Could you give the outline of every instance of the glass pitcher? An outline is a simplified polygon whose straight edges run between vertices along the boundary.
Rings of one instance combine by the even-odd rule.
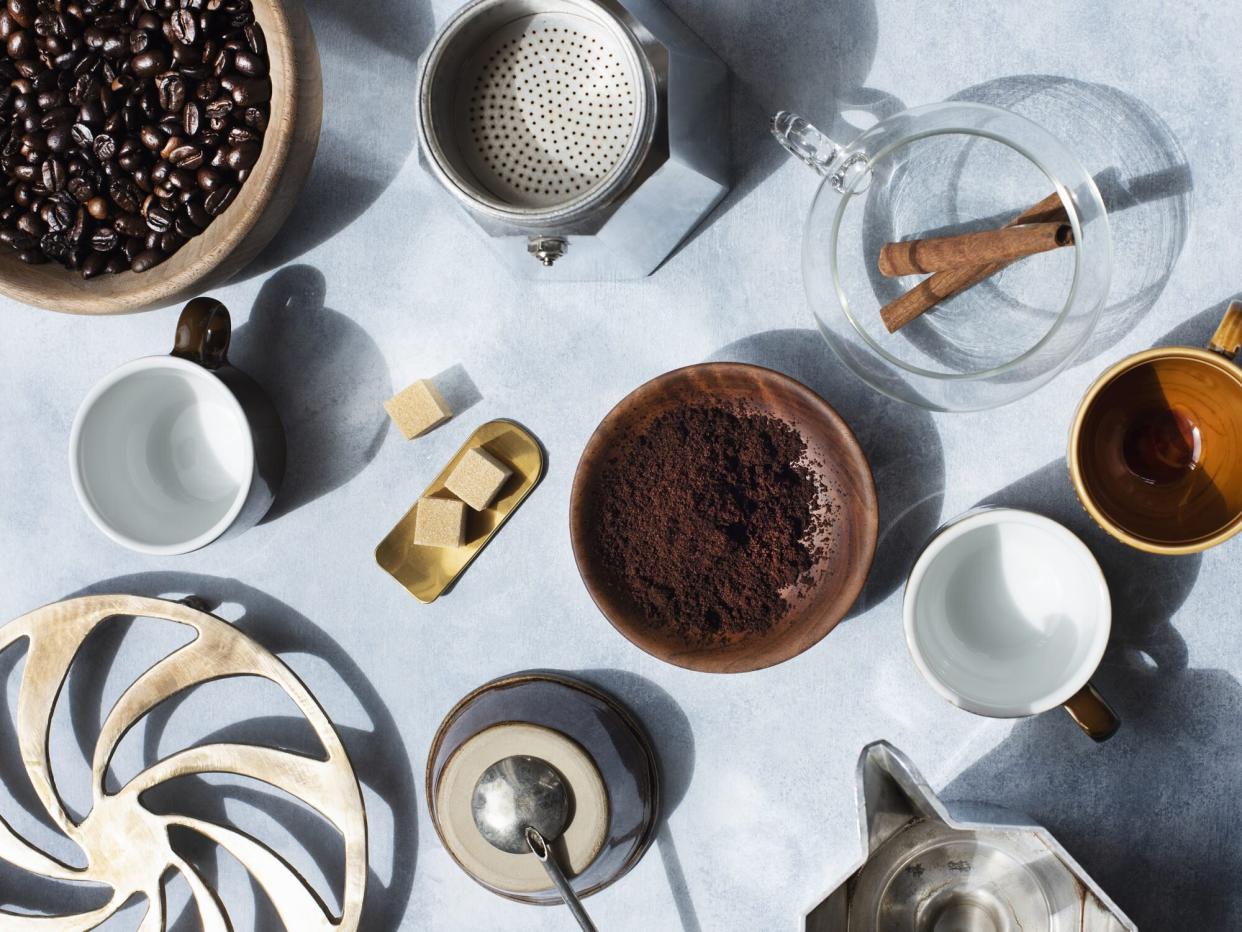
[[[949,102],[910,109],[883,120],[843,147],[797,115],[783,111],[774,116],[771,129],[780,144],[823,177],[806,222],[803,244],[803,285],[822,334],[842,361],[863,380],[884,394],[935,411],[969,411],[1005,405],[1039,388],[1071,363],[1087,342],[1103,310],[1111,275],[1111,240],[1105,207],[1093,178],[1059,139],[1028,119],[997,107],[963,102]],[[892,334],[885,325],[880,310],[919,283],[919,276],[885,277],[878,269],[878,254],[884,243],[998,228],[1054,194],[1072,231],[1072,246],[1024,258],[939,304]]]

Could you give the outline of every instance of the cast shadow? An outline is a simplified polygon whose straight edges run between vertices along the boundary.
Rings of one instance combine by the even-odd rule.
[[[701,932],[702,926],[699,922],[674,839],[667,821],[686,794],[694,773],[695,759],[694,735],[687,717],[676,700],[658,685],[636,674],[616,669],[589,669],[576,671],[575,675],[615,696],[642,723],[653,743],[660,768],[661,790],[661,811],[656,843],[683,932]]]
[[[457,364],[432,377],[430,380],[441,394],[454,416],[458,416],[482,400],[482,394],[462,364]]]
[[[387,435],[388,420],[381,404],[393,393],[389,371],[380,348],[360,326],[344,314],[324,306],[327,285],[321,272],[308,265],[293,265],[274,273],[262,286],[247,322],[238,329],[231,347],[233,361],[263,386],[274,402],[285,429],[288,448],[286,479],[265,522],[278,518],[342,486],[360,472],[376,456]]]
[[[1238,748],[1236,724],[1242,716],[1242,686],[1223,670],[1189,668],[1187,647],[1169,621],[1191,592],[1200,571],[1201,556],[1168,557],[1144,554],[1116,542],[1093,524],[1074,497],[1063,462],[1058,460],[988,498],[986,502],[1036,510],[1065,524],[1085,541],[1103,567],[1114,603],[1112,641],[1094,681],[1120,715],[1123,727],[1108,743],[1094,747],[1065,716],[1055,711],[1019,722],[1000,745],[954,780],[942,796],[989,802],[1028,813],[1047,826],[1122,909],[1143,929],[1230,928],[1242,914],[1242,847],[1219,841],[1237,833],[1237,800],[1242,793],[1242,749]]]
[[[425,0],[370,0],[364,3],[333,0],[305,0],[316,33],[323,74],[325,102],[319,147],[309,178],[291,214],[273,241],[241,274],[242,279],[264,274],[310,251],[355,221],[376,201],[397,176],[415,145],[416,60],[431,37],[433,22],[432,6]]]
[[[930,412],[889,398],[873,390],[838,363],[818,331],[806,329],[772,330],[744,338],[715,352],[710,359],[751,363],[778,370],[802,382],[826,400],[850,426],[866,454],[876,483],[880,515],[880,529],[875,560],[862,594],[848,617],[858,616],[890,596],[904,580],[922,544],[939,525],[944,493],[945,472],[942,443]]]
[[[702,0],[671,0],[669,5],[723,61],[730,70],[730,103],[731,189],[703,223],[677,248],[679,252],[710,225],[728,213],[789,157],[767,131],[773,114],[782,109],[795,110],[841,142],[848,142],[861,131],[843,118],[861,110],[863,123],[903,110],[903,104],[891,95],[863,86],[874,60],[878,38],[878,24],[874,0],[844,0],[826,5],[812,0],[783,0],[769,4],[723,4]],[[799,225],[805,204],[794,209]]]
[[[1242,291],[1188,318],[1161,337],[1154,346],[1186,346],[1200,348],[1206,348],[1224,317],[1226,311],[1232,302],[1242,300]]]
[[[376,833],[371,832],[367,886],[363,909],[363,927],[394,928],[400,923],[412,890],[417,849],[417,802],[414,776],[401,735],[388,707],[353,659],[329,635],[300,613],[267,594],[232,579],[174,572],[148,572],[107,579],[78,592],[74,596],[119,592],[177,599],[191,593],[209,611],[223,605],[240,606],[241,615],[232,623],[276,655],[306,654],[318,658],[336,673],[365,714],[369,727],[335,727],[350,757],[357,779],[388,807],[392,818],[391,876],[385,883],[375,871]],[[232,804],[242,803],[262,811],[289,833],[326,878],[341,877],[341,838],[324,820],[305,807],[253,783],[223,784],[198,777],[181,777],[143,797],[157,811],[174,811],[229,825]],[[84,671],[75,670],[66,687],[70,723],[83,756],[89,762],[106,712],[101,696],[125,631],[92,642],[92,653]],[[322,752],[303,718],[267,715],[237,720],[196,742],[229,741],[270,745],[311,755]],[[148,766],[161,758],[160,747],[169,719],[193,691],[166,700],[146,715],[143,739],[143,766]],[[212,857],[215,846],[195,836],[178,844],[212,884],[216,878]],[[281,928],[278,918],[255,884],[255,928]],[[186,910],[172,926],[173,930],[196,928],[192,910]],[[119,629],[129,623],[117,618]],[[227,711],[221,718],[237,717]]]

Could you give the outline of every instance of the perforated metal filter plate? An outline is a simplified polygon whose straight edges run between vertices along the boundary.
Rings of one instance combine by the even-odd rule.
[[[481,42],[462,69],[453,122],[458,150],[475,178],[496,198],[515,207],[540,209],[558,206],[591,191],[617,169],[639,127],[638,108],[642,85],[616,35],[587,17],[565,12],[526,15],[502,26]]]

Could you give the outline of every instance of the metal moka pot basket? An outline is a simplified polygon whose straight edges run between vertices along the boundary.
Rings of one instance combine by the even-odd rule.
[[[654,271],[726,193],[727,71],[718,58],[658,0],[472,0],[445,23],[421,61],[418,93],[420,152],[423,162],[485,232],[506,264],[521,275],[568,280],[641,277]]]
[[[865,858],[803,918],[802,932],[888,932],[893,929],[925,932],[1137,932],[1137,928],[1103,892],[1047,830],[1014,813],[986,804],[941,802],[906,756],[885,741],[865,746],[858,763],[857,790]]]

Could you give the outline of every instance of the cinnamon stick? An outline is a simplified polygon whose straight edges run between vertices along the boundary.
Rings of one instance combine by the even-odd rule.
[[[880,250],[879,271],[889,277],[945,271],[967,266],[974,267],[1012,261],[1072,244],[1072,227],[1067,223],[1048,222],[1008,226],[999,229],[965,234],[888,243]]]
[[[890,334],[895,332],[939,303],[987,279],[1011,263],[1004,261],[970,267],[963,267],[934,273],[912,289],[882,308],[881,317]],[[1007,226],[1015,226],[1024,224],[1067,221],[1068,217],[1058,194],[1054,192],[1013,219]]]

